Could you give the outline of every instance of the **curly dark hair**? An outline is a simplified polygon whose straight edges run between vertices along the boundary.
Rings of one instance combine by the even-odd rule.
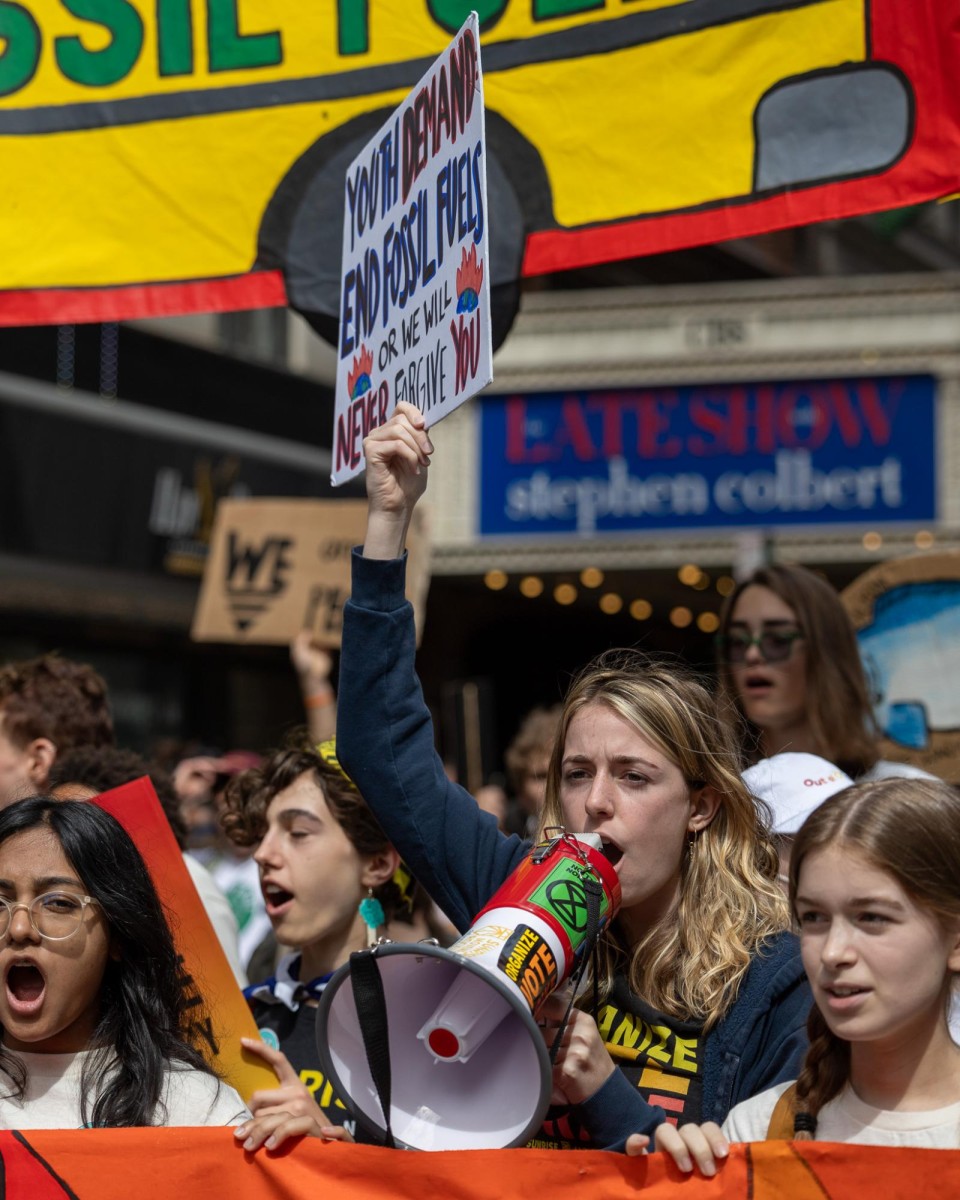
[[[114,744],[114,728],[108,705],[106,683],[93,667],[50,654],[33,659],[10,663],[0,667],[0,703],[5,733],[15,745],[22,747],[37,738],[48,738],[59,753],[79,745],[101,746]]]
[[[390,844],[379,823],[355,786],[343,772],[327,762],[312,743],[306,731],[296,731],[283,747],[269,754],[261,766],[241,772],[230,779],[222,795],[221,824],[226,834],[235,844],[245,847],[257,846],[266,832],[268,808],[276,796],[305,774],[310,773],[322,793],[330,812],[360,856],[374,855],[388,849]],[[391,919],[401,899],[400,890],[392,878],[373,891],[383,906],[387,921]]]
[[[145,776],[149,777],[180,849],[185,850],[187,830],[180,813],[179,804],[170,775],[134,751],[110,746],[84,746],[71,749],[57,756],[49,772],[46,787],[50,792],[65,784],[78,784],[91,789],[98,795]]]

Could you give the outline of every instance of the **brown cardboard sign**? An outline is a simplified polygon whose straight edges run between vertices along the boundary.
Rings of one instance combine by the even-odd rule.
[[[331,649],[340,645],[343,606],[350,593],[350,559],[353,546],[362,544],[365,534],[367,506],[364,500],[307,500],[272,498],[229,499],[219,502],[191,634],[192,640],[236,643],[287,644],[301,629],[311,629],[317,642]],[[408,536],[407,596],[414,605],[419,642],[429,581],[429,538],[425,510],[417,509]]]
[[[944,553],[903,558],[878,564],[856,579],[841,596],[857,632],[858,641],[872,696],[875,716],[883,737],[881,748],[883,757],[908,762],[955,784],[960,780],[960,553]]]

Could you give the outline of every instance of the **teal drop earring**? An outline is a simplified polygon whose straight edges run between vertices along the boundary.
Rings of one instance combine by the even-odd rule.
[[[367,928],[367,946],[372,947],[377,945],[379,938],[379,932],[385,923],[385,916],[383,908],[379,900],[373,896],[373,888],[368,888],[368,895],[359,903],[359,913]]]

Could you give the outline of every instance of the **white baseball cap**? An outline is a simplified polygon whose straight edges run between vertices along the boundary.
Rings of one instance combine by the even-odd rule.
[[[806,753],[787,752],[762,760],[744,771],[742,778],[753,795],[767,803],[773,815],[773,833],[786,835],[795,834],[808,816],[832,795],[853,784],[853,780],[837,766],[818,756]]]

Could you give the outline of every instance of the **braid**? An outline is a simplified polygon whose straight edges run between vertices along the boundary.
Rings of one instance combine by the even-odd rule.
[[[796,1083],[796,1114],[794,1128],[794,1140],[812,1140],[815,1135],[818,1115],[822,1107],[842,1090],[849,1078],[850,1062],[850,1050],[849,1043],[837,1037],[831,1032],[818,1008],[814,1004],[808,1018],[809,1048]]]

